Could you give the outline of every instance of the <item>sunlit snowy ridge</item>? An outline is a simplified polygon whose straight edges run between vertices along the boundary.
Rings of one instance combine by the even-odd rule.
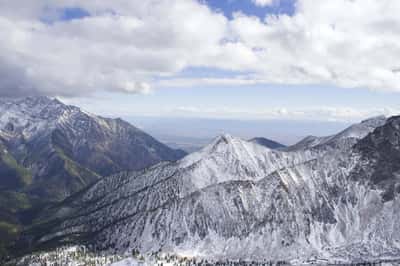
[[[141,171],[122,173],[102,179],[86,190],[56,207],[48,209],[42,216],[50,218],[49,223],[26,233],[28,238],[32,233],[36,240],[32,244],[37,248],[49,246],[61,246],[65,243],[86,243],[89,249],[102,251],[106,254],[125,254],[137,249],[142,254],[157,252],[172,254],[184,254],[191,257],[213,260],[286,261],[296,261],[323,260],[333,262],[379,261],[385,259],[398,259],[400,252],[399,208],[400,202],[396,189],[400,186],[394,173],[397,166],[397,161],[388,161],[385,156],[396,158],[400,153],[398,143],[400,117],[387,119],[379,117],[364,121],[330,137],[307,139],[294,146],[281,150],[273,150],[227,135],[220,136],[200,151],[189,155],[176,162],[165,162]]]

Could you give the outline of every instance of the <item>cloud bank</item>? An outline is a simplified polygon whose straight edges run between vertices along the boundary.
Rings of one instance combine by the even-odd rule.
[[[327,0],[323,1],[307,0],[297,0],[295,15],[267,15],[263,20],[237,12],[230,20],[222,14],[195,0],[163,0],[151,1],[133,0],[95,1],[60,0],[0,1],[0,96],[17,96],[31,94],[41,94],[64,97],[87,95],[100,90],[133,93],[145,93],[164,86],[188,86],[274,84],[319,84],[350,88],[363,88],[377,90],[400,91],[400,0]],[[188,67],[216,68],[250,74],[245,76],[214,78],[186,79],[178,74]],[[89,16],[69,18],[62,14],[66,8],[78,8]],[[254,0],[260,5],[265,5],[272,1]]]
[[[358,122],[364,119],[382,115],[389,117],[400,112],[400,109],[386,108],[376,108],[364,109],[348,107],[326,107],[320,106],[305,108],[268,108],[255,110],[241,109],[230,107],[214,107],[216,108],[193,106],[181,106],[168,111],[175,115],[191,117],[222,118],[260,119],[267,120],[290,120],[313,121],[349,122]]]

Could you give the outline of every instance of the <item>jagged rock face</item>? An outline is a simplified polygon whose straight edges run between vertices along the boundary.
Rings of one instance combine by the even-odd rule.
[[[0,135],[10,151],[19,163],[31,171],[33,176],[33,185],[30,189],[34,194],[54,199],[62,199],[74,192],[99,179],[99,177],[125,170],[134,170],[149,166],[165,160],[177,160],[183,156],[182,152],[171,149],[140,130],[120,119],[107,119],[83,112],[79,108],[65,105],[56,99],[52,100],[46,97],[29,97],[24,99],[0,100]]]
[[[384,126],[378,128],[371,134],[356,144],[355,148],[361,155],[362,162],[360,167],[355,170],[353,176],[357,180],[361,180],[370,183],[375,187],[383,190],[383,200],[388,201],[393,200],[400,192],[400,117],[391,117]]]
[[[264,259],[271,260],[306,259],[315,256],[321,258],[351,260],[396,256],[400,255],[400,199],[395,192],[392,198],[385,197],[388,184],[397,184],[397,175],[384,175],[382,181],[374,176],[382,167],[389,173],[397,169],[398,138],[400,118],[394,117],[365,137],[353,147],[353,141],[366,135],[359,131],[360,127],[372,131],[371,127],[354,126],[330,138],[329,149],[315,149],[290,152],[276,151],[226,135],[219,138],[199,152],[190,155],[175,163],[163,163],[139,172],[118,174],[104,179],[58,206],[48,210],[43,216],[52,218],[48,224],[27,233],[27,237],[34,236],[34,246],[43,246],[73,242],[90,244],[102,249],[109,249],[121,252],[134,248],[146,251],[162,249],[169,252],[216,257]],[[385,157],[384,151],[389,150],[394,157]],[[395,158],[394,162],[385,162],[391,158]]]

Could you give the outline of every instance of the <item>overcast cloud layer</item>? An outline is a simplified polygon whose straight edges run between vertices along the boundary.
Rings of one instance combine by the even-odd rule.
[[[344,87],[396,91],[400,91],[400,0],[297,0],[295,16],[266,16],[264,20],[236,13],[231,20],[196,0],[115,0],[111,1],[43,0],[0,0],[0,96],[17,96],[31,94],[43,94],[53,96],[80,96],[103,90],[133,93],[146,93],[152,89],[167,86],[245,85],[252,84],[323,84]],[[187,67],[206,67],[223,69],[241,73],[235,77],[188,79],[177,74]],[[62,10],[71,7],[84,9],[91,15],[73,20],[61,20]],[[270,5],[275,1],[257,0],[247,0],[259,5]]]

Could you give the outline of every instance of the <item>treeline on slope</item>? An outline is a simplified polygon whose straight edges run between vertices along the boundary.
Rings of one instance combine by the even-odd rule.
[[[56,265],[79,264],[90,266],[114,265],[113,262],[117,265],[141,265],[145,266],[149,265],[160,266],[168,265],[179,266],[287,266],[294,265],[288,261],[249,260],[241,260],[225,259],[215,260],[198,257],[193,257],[179,256],[174,254],[155,252],[147,254],[142,254],[137,250],[133,249],[131,254],[120,255],[116,254],[97,254],[82,246],[70,247],[65,246],[45,253],[34,253],[6,263],[6,266],[18,266],[35,264],[44,265]],[[390,265],[397,265],[400,261],[387,259],[385,260],[363,261],[348,263],[320,260],[317,259],[309,261],[304,261],[303,265],[320,265],[343,266],[367,266]]]

